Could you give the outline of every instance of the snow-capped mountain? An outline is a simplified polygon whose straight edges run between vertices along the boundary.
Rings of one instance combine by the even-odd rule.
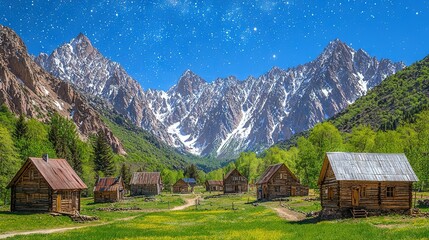
[[[331,42],[314,61],[286,70],[275,67],[265,74],[257,78],[251,77],[241,82],[234,77],[219,79],[209,83],[188,69],[180,78],[177,84],[167,91],[149,90],[143,91],[136,81],[129,77],[119,65],[105,58],[93,47],[85,36],[79,34],[77,38],[55,50],[51,55],[42,54],[36,59],[39,64],[55,75],[74,84],[85,93],[97,95],[107,100],[120,112],[127,116],[137,125],[152,132],[163,140],[175,147],[182,147],[193,154],[205,156],[209,155],[224,158],[234,157],[240,152],[246,150],[260,151],[279,141],[290,138],[293,134],[307,129],[319,122],[334,115],[378,84],[386,77],[405,67],[403,63],[394,63],[386,59],[378,60],[362,50],[354,50],[338,39]]]

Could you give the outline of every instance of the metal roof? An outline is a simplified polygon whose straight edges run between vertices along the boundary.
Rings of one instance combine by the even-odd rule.
[[[98,179],[98,180],[94,187],[94,192],[111,192],[116,191],[122,187],[123,187],[122,178],[120,177],[105,177],[107,178],[102,178]]]
[[[404,153],[398,154],[376,153],[359,153],[337,152],[327,152],[326,156],[332,168],[337,180],[347,180],[370,181],[401,181],[412,182],[419,181],[413,170]]]
[[[193,178],[182,178],[182,179],[185,183],[192,184],[196,184],[197,183],[195,179]]]
[[[134,172],[132,176],[130,181],[130,185],[135,185],[152,184],[156,184],[161,183],[161,179],[160,172]]]
[[[36,167],[46,181],[53,190],[73,190],[78,189],[82,190],[87,188],[86,184],[84,183],[76,173],[65,159],[49,159],[46,161],[41,158],[34,158],[30,157],[18,172],[9,184],[8,187],[12,186],[19,178],[31,163]]]
[[[223,181],[221,180],[207,180],[207,184],[211,186],[217,186],[215,185],[222,186],[223,186]]]

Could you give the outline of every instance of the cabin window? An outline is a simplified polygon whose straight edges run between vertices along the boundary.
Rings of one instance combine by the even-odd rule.
[[[386,196],[389,197],[394,197],[394,187],[387,187]]]
[[[275,192],[280,192],[280,186],[275,186],[274,188]]]
[[[34,180],[34,171],[32,170],[29,171],[30,179],[30,180]]]
[[[366,193],[367,195],[366,191],[366,187],[361,187],[360,192],[360,197],[366,197]]]
[[[333,189],[334,188],[330,187],[328,188],[328,192],[327,196],[328,194],[328,199],[331,200],[332,200],[334,195],[333,190]]]
[[[283,174],[281,172],[279,175],[279,179],[283,179]]]

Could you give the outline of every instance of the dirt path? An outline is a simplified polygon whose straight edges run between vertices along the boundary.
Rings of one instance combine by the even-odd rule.
[[[116,222],[121,221],[129,221],[141,215],[137,215],[135,216],[134,216],[123,218],[112,220],[112,221],[95,224],[90,224],[82,226],[65,227],[61,228],[46,229],[17,232],[12,232],[0,234],[0,239],[3,239],[20,235],[42,234],[49,234],[62,232],[89,227],[99,226],[106,225]],[[185,202],[187,202],[183,205],[172,208],[171,211],[175,211],[182,210],[195,204],[195,201],[198,197],[191,199],[186,199]],[[147,211],[147,210],[144,212],[153,212],[151,211]],[[155,212],[157,211],[152,211]]]
[[[138,216],[132,216],[130,217],[124,218],[112,220],[112,221],[95,224],[92,224],[81,226],[68,227],[60,228],[48,229],[34,230],[22,232],[13,232],[2,234],[0,234],[0,239],[3,239],[19,235],[43,234],[49,234],[54,233],[63,232],[71,230],[84,228],[88,227],[99,226],[110,224],[114,222],[121,221],[128,221],[133,219],[137,217]]]
[[[275,210],[279,216],[289,221],[298,221],[303,220],[305,219],[305,215],[301,213],[293,211],[287,208],[281,207],[277,207],[272,209]]]
[[[196,199],[200,198],[198,197],[190,199],[188,199],[184,200],[187,202],[184,205],[178,206],[171,209],[171,211],[175,211],[182,210],[191,206],[195,204]]]

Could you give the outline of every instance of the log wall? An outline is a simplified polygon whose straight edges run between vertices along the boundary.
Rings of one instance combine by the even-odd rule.
[[[156,195],[160,194],[161,188],[162,187],[158,184],[150,184],[136,185],[134,184],[130,186],[131,195],[133,196],[142,195]]]
[[[326,175],[322,182],[320,189],[321,204],[323,208],[340,209],[347,209],[355,207],[360,208],[364,208],[368,210],[406,210],[411,209],[412,199],[412,182],[385,182],[363,181],[337,181],[330,167],[328,167]],[[353,206],[352,199],[353,189],[356,189],[358,198],[357,202],[357,206]],[[393,196],[389,196],[388,192],[388,188],[393,189]]]
[[[233,171],[225,180],[224,178],[224,193],[240,193],[247,192],[248,190],[248,183],[247,179],[243,176],[237,171]]]
[[[263,184],[259,184],[257,188],[258,194],[258,200],[270,200],[276,198],[295,196],[307,196],[309,191],[308,187],[301,185],[301,183],[292,176],[290,172],[286,167],[287,166],[282,166],[271,178],[268,182]]]
[[[48,184],[34,165],[30,165],[24,171],[21,176],[12,187],[12,198],[11,211],[42,211],[46,212],[51,211],[50,197],[51,191],[50,187]]]

